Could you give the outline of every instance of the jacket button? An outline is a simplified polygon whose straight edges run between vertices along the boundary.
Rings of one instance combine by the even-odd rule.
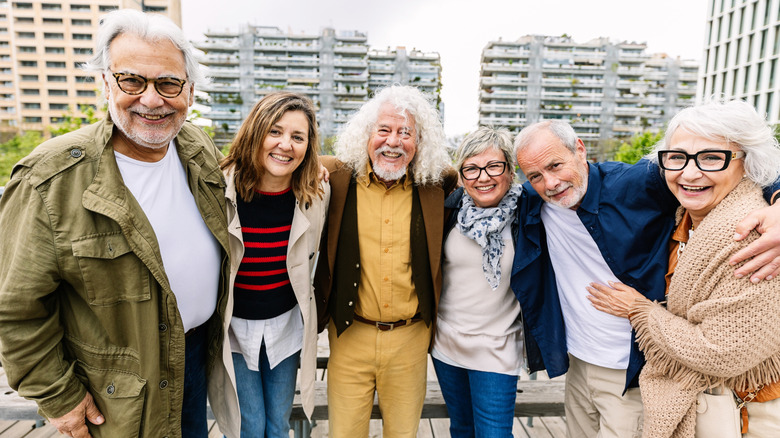
[[[349,301],[348,304],[348,306],[351,306],[349,307],[353,306],[353,301]]]
[[[359,262],[357,265],[356,263],[356,268],[359,268],[360,267]]]
[[[348,325],[350,324],[350,321],[346,321],[345,324]]]
[[[353,283],[353,287],[357,287],[357,283]]]
[[[159,385],[160,389],[164,389],[167,388],[168,384],[168,381],[166,380],[162,380]]]
[[[115,390],[115,389],[114,385],[110,385],[106,388],[106,392],[109,396],[110,395],[114,394]]]
[[[70,152],[71,157],[76,158],[80,158],[82,155],[82,151],[79,149],[71,149]]]
[[[160,323],[158,327],[160,331],[165,332],[167,329],[167,325],[163,323]]]

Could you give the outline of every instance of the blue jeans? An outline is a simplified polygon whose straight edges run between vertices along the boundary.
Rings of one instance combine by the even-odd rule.
[[[289,422],[295,390],[296,378],[299,363],[300,351],[283,360],[271,370],[266,352],[265,343],[260,349],[260,363],[259,371],[249,370],[242,354],[238,353],[232,353],[234,365],[241,417],[241,438],[288,438],[290,426]]]
[[[206,371],[207,355],[207,329],[205,324],[198,328],[185,339],[185,370],[183,394],[183,401],[181,417],[182,436],[189,438],[208,438],[208,432],[206,408],[207,404],[207,375]]]
[[[452,438],[511,438],[517,386],[517,376],[466,369],[449,365],[434,358],[433,363],[450,418],[450,433]]]

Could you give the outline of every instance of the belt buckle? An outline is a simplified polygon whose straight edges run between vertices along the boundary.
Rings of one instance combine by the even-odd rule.
[[[392,331],[394,327],[395,323],[389,323],[381,322],[377,321],[376,324],[377,329],[381,331]]]

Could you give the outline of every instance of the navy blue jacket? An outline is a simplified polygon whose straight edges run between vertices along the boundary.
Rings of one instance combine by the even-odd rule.
[[[589,164],[588,189],[576,213],[596,243],[607,264],[620,281],[634,288],[651,300],[663,300],[665,293],[665,276],[668,265],[668,239],[674,229],[674,214],[679,204],[667,187],[656,165],[645,159],[634,165],[612,162]],[[548,253],[545,231],[540,215],[543,201],[530,185],[526,182],[518,207],[520,224],[512,272],[511,286],[521,305],[526,331],[528,362],[531,372],[546,369],[551,378],[563,374],[569,369],[565,329],[554,273]],[[644,359],[635,342],[632,343],[625,385],[634,387]]]

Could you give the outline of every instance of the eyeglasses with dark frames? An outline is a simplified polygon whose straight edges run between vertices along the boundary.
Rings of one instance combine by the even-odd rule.
[[[725,170],[729,165],[732,160],[744,158],[746,154],[744,151],[718,150],[703,150],[693,154],[689,154],[683,151],[671,150],[658,151],[658,159],[659,165],[663,170],[676,171],[683,170],[692,158],[697,166],[701,171],[709,172],[713,172]]]
[[[492,162],[489,162],[486,166],[482,167],[471,165],[460,168],[460,173],[464,180],[478,180],[483,170],[489,177],[497,177],[503,174],[506,170],[508,162],[503,161],[496,161]]]
[[[160,96],[167,98],[174,98],[180,95],[187,80],[171,77],[161,77],[150,79],[140,75],[129,73],[120,72],[118,73],[112,73],[120,90],[129,95],[138,95],[143,93],[147,88],[149,82],[153,82],[155,89]]]

